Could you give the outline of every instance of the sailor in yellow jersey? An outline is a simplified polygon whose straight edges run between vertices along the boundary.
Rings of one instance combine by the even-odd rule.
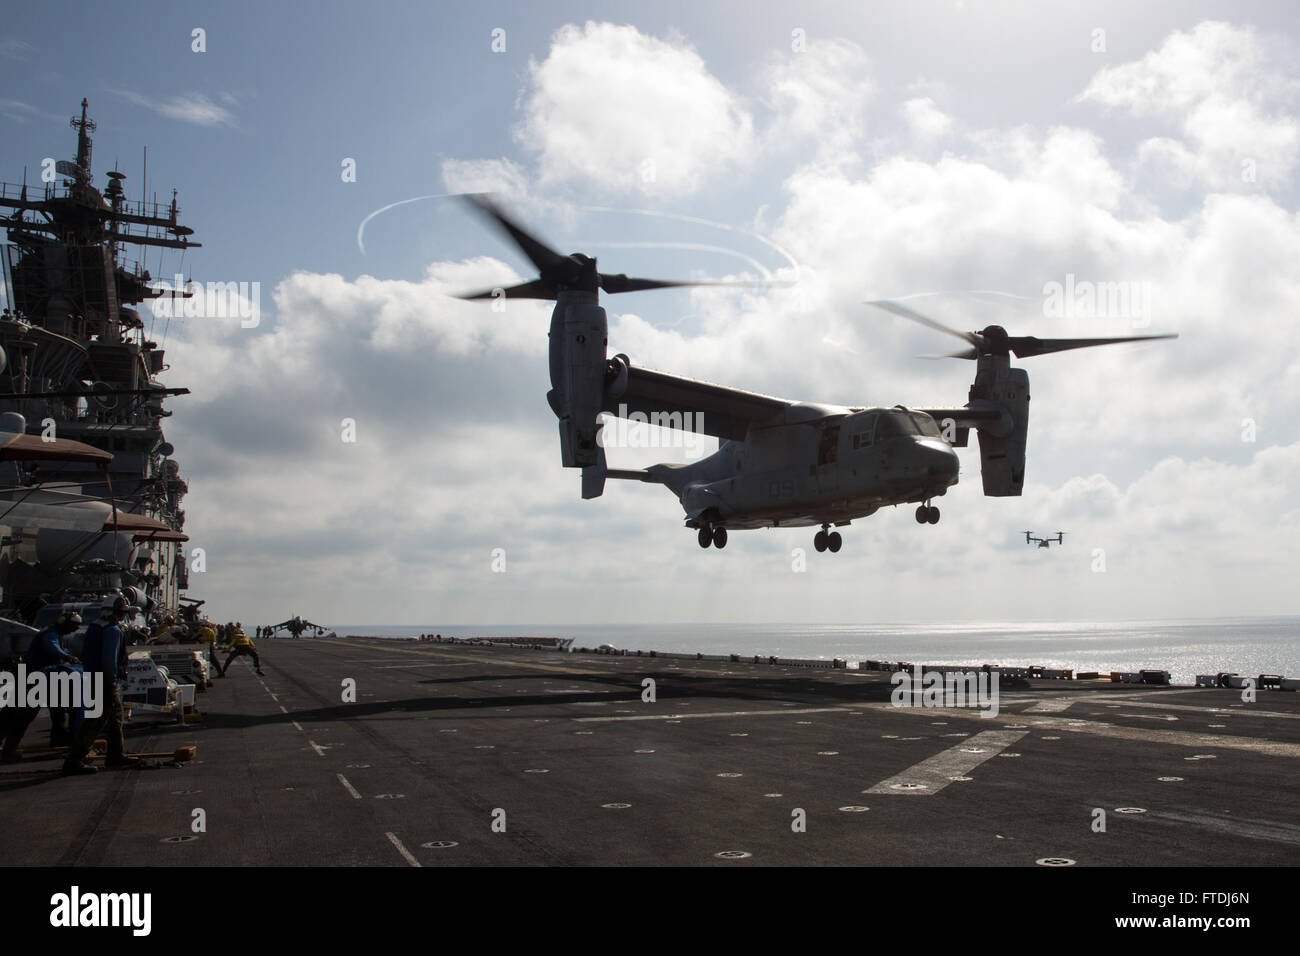
[[[231,641],[232,649],[222,669],[222,677],[228,669],[235,657],[246,655],[252,656],[256,672],[260,675],[265,676],[260,666],[260,658],[251,640],[237,623]]]
[[[216,632],[211,621],[203,620],[199,625],[195,638],[196,642],[207,646],[208,660],[218,677],[224,676],[223,670],[217,658],[216,651]]]
[[[148,642],[154,644],[176,643],[179,639],[180,635],[176,626],[175,618],[171,615],[167,615],[164,619],[159,622],[153,631]]]

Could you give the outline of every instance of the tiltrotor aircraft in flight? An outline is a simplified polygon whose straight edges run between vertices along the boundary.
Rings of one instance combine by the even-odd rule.
[[[1031,531],[1025,531],[1027,545],[1036,542],[1039,548],[1048,549],[1051,543],[1063,544],[1063,538],[1064,532],[1058,531],[1055,537],[1039,538],[1032,535]]]
[[[977,332],[961,332],[935,321],[892,299],[873,305],[966,341],[968,348],[950,355],[978,362],[966,406],[949,408],[853,407],[783,399],[642,368],[623,354],[607,355],[607,319],[598,295],[685,286],[725,284],[654,280],[598,272],[596,259],[579,253],[561,255],[522,228],[485,195],[465,197],[517,245],[538,270],[538,278],[514,286],[465,294],[466,299],[530,298],[555,300],[549,331],[550,406],[559,420],[562,465],[582,469],[582,497],[600,497],[608,477],[662,484],[677,497],[701,547],[725,548],[729,531],[771,527],[820,527],[813,540],[817,551],[839,552],[843,542],[838,529],[890,505],[915,504],[918,523],[937,523],[941,513],[931,502],[958,481],[959,462],[953,447],[966,447],[971,428],[977,431],[985,496],[1020,496],[1024,482],[1029,395],[1027,372],[1010,366],[1010,355],[1022,358],[1092,346],[1177,336],[1169,335],[1057,339],[1014,336],[996,324]],[[696,431],[720,438],[718,452],[691,464],[658,464],[642,470],[609,469],[601,437],[601,413],[679,428],[688,420]]]

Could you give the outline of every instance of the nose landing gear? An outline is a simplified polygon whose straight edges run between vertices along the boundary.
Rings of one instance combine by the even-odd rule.
[[[842,546],[842,536],[837,532],[829,532],[830,524],[823,524],[822,529],[814,536],[814,547],[819,552],[829,551],[833,553],[838,553]]]
[[[928,501],[916,509],[915,516],[918,523],[938,524],[940,516],[939,508],[929,505]]]

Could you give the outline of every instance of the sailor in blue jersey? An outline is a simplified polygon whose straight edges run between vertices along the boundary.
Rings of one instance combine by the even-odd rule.
[[[68,751],[62,772],[66,775],[95,773],[97,769],[85,762],[96,735],[103,729],[108,745],[106,767],[133,767],[141,765],[140,759],[125,756],[123,741],[123,711],[118,681],[125,678],[125,637],[121,625],[132,609],[124,597],[118,597],[105,605],[103,620],[90,626],[87,632],[83,653],[84,667],[87,674],[99,673],[103,675],[102,689],[108,698],[98,719],[88,717],[83,720]]]
[[[78,629],[83,621],[80,615],[73,611],[61,615],[54,625],[34,638],[28,648],[25,658],[29,671],[62,664],[74,665],[80,662],[62,647],[62,638]]]
[[[37,636],[32,642],[25,657],[29,673],[38,669],[56,668],[67,669],[79,664],[79,660],[63,647],[62,639],[76,631],[82,625],[82,617],[74,611],[61,614],[53,626]],[[50,707],[50,747],[66,746],[71,743],[72,707]]]
[[[28,674],[49,668],[69,669],[78,664],[78,660],[63,648],[61,639],[77,630],[82,624],[81,616],[74,611],[62,614],[53,626],[35,636],[23,656]],[[13,763],[19,760],[18,747],[24,733],[39,713],[39,708],[22,707],[7,715],[3,732],[4,744],[0,751],[0,763]],[[50,743],[52,747],[65,746],[71,742],[71,726],[72,708],[50,707],[51,726]]]

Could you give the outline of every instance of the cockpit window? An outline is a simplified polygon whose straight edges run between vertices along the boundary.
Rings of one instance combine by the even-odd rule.
[[[926,438],[941,439],[942,436],[938,426],[934,419],[928,415],[913,413],[911,417],[913,418],[921,435]]]
[[[899,411],[891,411],[880,415],[877,420],[875,435],[875,441],[878,442],[892,438],[915,435],[920,434],[920,430],[910,414]]]
[[[898,409],[878,415],[874,441],[878,442],[896,437],[911,436],[919,436],[929,438],[940,438],[941,434],[936,423],[930,416]]]

